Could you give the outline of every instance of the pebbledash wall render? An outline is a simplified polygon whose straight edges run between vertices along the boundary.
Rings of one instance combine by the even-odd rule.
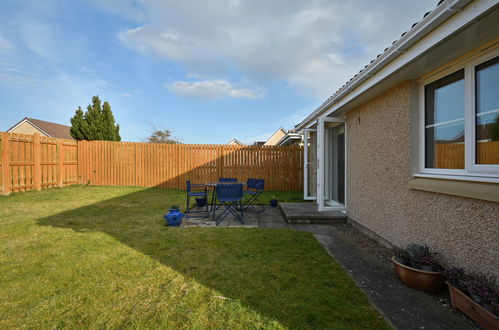
[[[315,162],[309,163],[317,167],[317,190],[314,196],[305,191],[305,199],[316,199],[319,211],[331,209],[344,209],[352,223],[387,245],[402,247],[411,242],[427,243],[450,266],[457,266],[488,275],[499,276],[499,163],[497,149],[488,149],[488,168],[475,164],[474,133],[473,73],[476,66],[499,57],[499,5],[496,0],[440,0],[435,8],[403,34],[301,122],[295,128],[305,135],[305,149],[317,148]],[[465,144],[464,170],[448,170],[454,168],[463,168],[462,155],[460,167],[443,164],[426,167],[423,123],[423,87],[439,79],[463,69],[465,73]],[[333,199],[333,203],[326,204],[325,186],[330,184],[327,174],[327,159],[334,159],[334,151],[327,146],[324,132],[326,119],[330,122],[345,122],[345,142],[346,146],[345,179],[346,200]],[[317,132],[317,144],[307,138],[307,132]],[[306,181],[309,177],[309,171],[304,171]],[[455,161],[453,157],[438,158]],[[455,141],[454,146],[463,142]]]
[[[499,277],[499,203],[411,189],[409,185],[413,178],[412,155],[419,149],[414,130],[418,129],[414,122],[417,118],[419,96],[416,81],[406,81],[346,113],[347,130],[346,149],[347,202],[346,209],[347,215],[354,224],[359,224],[383,241],[402,247],[412,242],[421,242],[429,245],[448,265],[458,265],[474,271]]]

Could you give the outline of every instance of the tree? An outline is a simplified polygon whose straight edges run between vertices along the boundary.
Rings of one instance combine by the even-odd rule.
[[[71,120],[72,125],[70,130],[72,137],[78,140],[95,140],[122,141],[119,132],[119,125],[115,123],[115,119],[112,112],[111,107],[106,100],[101,107],[101,101],[97,95],[92,98],[92,104],[89,104],[85,113],[84,113],[80,106],[76,111],[74,116]]]
[[[180,144],[182,143],[181,139],[180,139],[176,137],[172,137],[171,134],[172,133],[169,129],[165,129],[163,128],[159,129],[152,125],[152,127],[150,131],[150,136],[146,138],[145,142],[152,143],[173,144]]]

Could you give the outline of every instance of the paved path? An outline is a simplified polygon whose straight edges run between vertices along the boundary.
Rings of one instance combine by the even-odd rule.
[[[344,233],[336,229],[334,225],[302,224],[287,224],[278,208],[268,208],[265,212],[258,214],[251,210],[244,215],[248,227],[273,228],[286,228],[311,232],[333,258],[342,266],[361,289],[365,291],[373,305],[377,307],[391,325],[398,329],[474,329],[458,315],[442,305],[429,295],[409,288],[403,285],[396,277],[391,266],[383,263],[376,257],[357,245]],[[224,227],[242,227],[235,219],[227,219],[220,226]],[[197,226],[213,226],[213,221],[204,221],[190,224]]]

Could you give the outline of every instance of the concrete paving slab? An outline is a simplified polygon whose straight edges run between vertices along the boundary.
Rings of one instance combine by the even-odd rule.
[[[334,224],[340,222],[347,222],[347,217],[343,212],[339,211],[330,211],[318,212],[317,205],[314,203],[279,203],[279,207],[283,214],[287,222],[291,224]]]
[[[362,290],[367,294],[373,305],[377,307],[387,320],[397,329],[474,329],[470,325],[457,315],[448,309],[444,307],[428,294],[406,287],[396,277],[391,267],[380,262],[377,258],[361,248],[342,238],[342,234],[330,226],[326,233],[314,233],[316,238],[347,272]]]

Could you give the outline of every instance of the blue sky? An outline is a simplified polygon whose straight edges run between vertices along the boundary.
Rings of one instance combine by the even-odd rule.
[[[78,106],[86,107],[94,94],[110,102],[124,141],[143,141],[153,125],[171,130],[186,143],[226,143],[234,137],[246,143],[265,139],[280,127],[291,129],[373,58],[436,5],[435,1],[385,0],[317,1],[258,1],[228,0],[224,1],[128,0],[45,1],[1,0],[0,10],[0,130],[6,130],[25,116],[67,124]]]

